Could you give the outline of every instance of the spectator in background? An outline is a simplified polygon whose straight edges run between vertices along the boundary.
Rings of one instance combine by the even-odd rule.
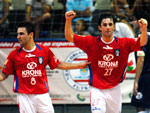
[[[94,10],[92,14],[93,18],[92,19],[92,24],[95,32],[97,29],[98,31],[97,26],[97,22],[100,14],[104,13],[105,12],[110,12],[111,8],[111,4],[110,6],[111,2],[111,0],[96,0],[96,2],[94,6]]]
[[[68,0],[58,0],[58,2],[63,4],[65,6],[66,5],[66,1]]]
[[[138,12],[140,16],[140,17],[144,18],[148,20],[148,29],[150,29],[150,0],[136,0],[136,4],[137,3],[135,12]]]
[[[128,26],[130,25],[123,22],[122,21],[122,20],[118,18],[119,17],[115,15],[114,17],[115,25],[115,29],[113,33],[113,35],[121,38],[124,37],[135,38],[134,32],[132,28],[130,27],[132,26]]]
[[[140,31],[137,17],[134,15],[133,14],[131,24],[136,38],[140,33]]]
[[[93,0],[67,0],[66,5],[67,11],[74,11],[76,13],[76,17],[72,20],[72,25],[74,32],[75,30],[75,24],[77,21],[82,19],[82,20],[86,21],[89,25],[88,29],[89,33],[92,33],[93,31],[93,29],[91,25],[90,26],[92,18],[93,4]]]
[[[87,30],[88,26],[86,21],[82,20],[78,20],[75,24],[75,33],[79,35],[90,35],[90,34]]]
[[[145,13],[141,15],[141,13],[139,12],[134,12],[133,17],[132,15],[131,23],[133,30],[133,31],[135,35],[136,38],[140,33],[141,32],[139,28],[138,19],[143,18],[141,17],[146,17],[147,13],[146,15]],[[148,32],[150,32],[150,29],[147,29]],[[149,27],[149,26],[148,25],[148,27]]]
[[[64,14],[66,10],[65,7],[65,0],[62,1],[58,0],[54,0],[54,2],[52,14],[52,22],[53,20],[52,28],[53,32],[64,32],[65,17]]]
[[[113,34],[113,35],[121,38],[124,37],[134,38],[134,34],[130,28],[129,29],[128,25],[122,22],[116,22],[115,25],[115,30]]]
[[[129,5],[128,0],[112,0],[111,5],[111,9],[112,13],[113,13],[117,15],[123,17],[121,18],[126,18],[126,20],[131,16],[133,15],[136,5],[136,1],[134,0],[135,1],[132,6],[132,7],[129,8]]]
[[[53,0],[26,0],[26,21],[29,22],[33,22],[31,23],[35,24],[35,30],[36,28],[35,37],[38,38],[41,36],[41,37],[48,36],[49,32],[49,31],[48,27],[49,28],[46,24],[50,23],[50,20],[47,20],[51,18],[51,16],[50,12],[52,8],[52,6]]]
[[[0,38],[7,38],[9,32],[8,29],[9,24],[8,19],[10,9],[11,1],[12,0],[0,0]]]

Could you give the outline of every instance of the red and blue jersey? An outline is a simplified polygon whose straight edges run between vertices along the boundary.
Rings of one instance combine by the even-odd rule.
[[[36,45],[35,49],[31,51],[27,51],[25,50],[21,47],[19,47],[12,51],[8,56],[3,69],[2,72],[8,75],[14,74],[14,80],[13,91],[16,92],[30,94],[40,94],[47,93],[49,90],[48,82],[46,72],[46,66],[49,65],[50,69],[55,69],[59,63],[59,60],[57,59],[49,48],[41,45],[36,44]]]
[[[100,37],[84,36],[80,36],[75,34],[74,37],[74,41],[75,45],[81,49],[86,53],[87,53],[88,59],[91,63],[89,68],[90,70],[90,76],[89,83],[90,85],[100,89],[104,89],[111,88],[117,85],[125,79],[127,65],[129,53],[135,51],[141,50],[140,43],[140,38],[136,39],[130,38],[126,38],[128,37],[122,38],[114,37],[114,39],[110,42],[106,42]]]

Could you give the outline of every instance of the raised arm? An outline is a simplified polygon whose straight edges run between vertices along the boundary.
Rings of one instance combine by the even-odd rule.
[[[71,69],[83,69],[88,67],[88,64],[91,64],[89,62],[75,63],[69,63],[60,61],[57,67],[58,69],[62,69],[66,70]]]
[[[0,73],[0,82],[4,80],[9,76],[4,73]]]
[[[66,40],[71,41],[69,42],[74,42],[73,35],[74,37],[74,33],[72,29],[72,20],[76,15],[77,14],[73,11],[68,11],[67,13],[66,11],[65,18],[66,16],[65,30],[65,36]]]
[[[147,27],[148,23],[146,19],[141,18],[139,21],[139,25],[141,30],[140,41],[140,46],[142,46],[146,45],[147,41]]]

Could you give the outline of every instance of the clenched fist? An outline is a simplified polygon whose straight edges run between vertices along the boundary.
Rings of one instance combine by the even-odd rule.
[[[139,22],[139,25],[141,29],[141,31],[143,31],[147,30],[148,23],[146,19],[141,18],[138,22]]]
[[[72,20],[76,15],[77,14],[73,11],[70,11],[66,12],[65,16],[67,20]]]

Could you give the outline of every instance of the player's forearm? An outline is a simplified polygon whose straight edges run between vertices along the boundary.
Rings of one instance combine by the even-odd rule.
[[[0,82],[4,80],[9,76],[3,73],[0,73]]]
[[[65,36],[66,40],[71,41],[69,42],[73,42],[74,31],[73,33],[71,22],[73,20],[66,20],[65,27]]]
[[[47,13],[43,14],[43,15],[39,17],[34,20],[35,22],[36,23],[41,22],[51,17],[50,13]]]
[[[143,46],[147,44],[147,30],[148,29],[144,30],[141,32],[140,39],[140,46]]]
[[[65,70],[72,69],[80,69],[87,68],[87,65],[90,63],[69,63],[60,61],[58,67],[56,68]]]
[[[140,46],[143,46],[147,44],[147,29],[148,23],[146,19],[141,18],[139,21],[139,25],[141,30],[140,41]]]
[[[144,62],[142,58],[139,59],[138,57],[137,67],[136,65],[136,71],[135,82],[138,82],[140,76],[142,71]]]

